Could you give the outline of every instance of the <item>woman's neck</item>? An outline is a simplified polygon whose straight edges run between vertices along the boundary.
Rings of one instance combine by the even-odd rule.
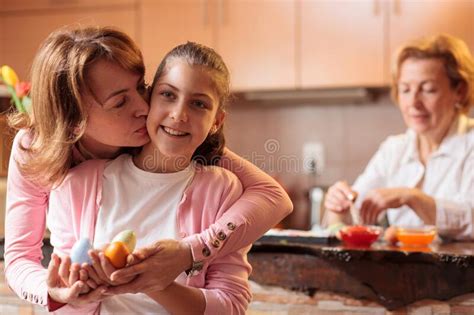
[[[423,134],[418,134],[418,149],[420,156],[421,161],[422,161],[424,165],[434,151],[435,152],[438,149],[442,142],[448,134],[451,127],[454,122],[458,119],[459,115],[454,115],[452,119],[446,125],[431,133]]]
[[[120,153],[120,147],[111,146],[100,144],[90,139],[84,137],[77,142],[77,150],[79,151],[83,158],[87,160],[92,159],[111,159],[117,157]]]
[[[141,152],[133,158],[134,164],[139,168],[145,171],[155,173],[172,173],[181,171],[185,169],[189,166],[191,162],[190,158],[182,156],[174,157],[166,156],[161,153],[157,148],[150,144],[144,146]]]

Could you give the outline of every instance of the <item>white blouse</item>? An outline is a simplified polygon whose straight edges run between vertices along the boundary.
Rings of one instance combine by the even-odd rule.
[[[454,123],[439,147],[424,165],[420,161],[417,148],[417,134],[412,130],[408,129],[406,133],[388,137],[381,145],[376,153],[372,158],[364,171],[357,179],[352,188],[359,193],[355,208],[359,208],[367,192],[377,188],[416,187],[421,183],[419,187],[423,192],[435,199],[436,205],[436,225],[440,236],[457,240],[468,239],[474,239],[474,128],[474,120],[464,115],[460,115]],[[388,220],[391,225],[420,226],[424,223],[411,208],[404,206],[397,209],[391,209],[387,211]]]

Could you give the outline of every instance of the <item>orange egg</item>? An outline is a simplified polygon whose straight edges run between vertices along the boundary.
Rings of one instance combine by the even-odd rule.
[[[129,253],[127,246],[122,242],[114,242],[107,246],[107,247],[104,252],[105,257],[107,257],[112,265],[116,268],[123,268],[126,264]]]

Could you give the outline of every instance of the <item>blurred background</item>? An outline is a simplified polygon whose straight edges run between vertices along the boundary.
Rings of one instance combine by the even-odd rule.
[[[282,223],[283,227],[305,229],[321,216],[319,210],[325,188],[341,178],[353,182],[386,136],[405,131],[403,121],[389,94],[391,60],[396,48],[404,41],[443,32],[462,38],[474,51],[474,0],[108,0],[0,0],[0,64],[7,64],[16,70],[21,80],[27,80],[32,60],[41,41],[53,30],[66,25],[112,25],[126,32],[136,40],[143,52],[149,81],[164,54],[174,46],[189,40],[199,42],[215,48],[223,57],[231,71],[235,100],[229,109],[226,130],[229,147],[275,177],[285,188],[295,203],[295,212]],[[0,201],[3,208],[10,134],[2,114],[0,121],[2,131]],[[11,105],[6,92],[0,85],[0,102],[3,113]],[[0,233],[3,238],[3,220]]]

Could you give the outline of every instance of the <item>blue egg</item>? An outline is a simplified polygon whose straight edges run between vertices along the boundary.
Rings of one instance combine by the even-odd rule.
[[[91,260],[88,254],[88,251],[93,248],[92,247],[90,242],[88,238],[82,238],[76,242],[73,247],[71,251],[71,255],[70,255],[72,263],[73,263],[84,264],[82,263],[92,264]]]

